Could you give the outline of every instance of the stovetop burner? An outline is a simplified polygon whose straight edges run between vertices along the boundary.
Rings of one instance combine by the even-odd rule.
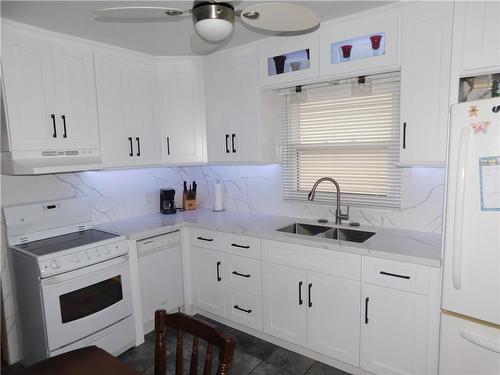
[[[31,253],[36,256],[42,256],[53,253],[82,246],[117,237],[118,235],[94,229],[71,233],[39,240],[17,245],[18,248]]]

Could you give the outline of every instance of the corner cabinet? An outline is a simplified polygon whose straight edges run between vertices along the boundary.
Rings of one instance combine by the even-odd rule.
[[[9,137],[11,150],[63,150],[76,149],[99,150],[99,142],[95,81],[92,52],[73,45],[53,42],[6,28],[2,30],[2,45],[3,49],[2,64]]]
[[[405,166],[425,165],[434,166],[444,166],[446,158],[446,145],[449,116],[449,102],[451,47],[453,16],[453,2],[440,2],[429,4],[423,1],[401,7],[401,41],[400,45],[401,55],[401,95],[400,118],[401,124],[400,139],[400,165]]]
[[[159,137],[157,103],[156,68],[154,64],[146,61],[141,61],[105,54],[96,53],[95,58],[99,123],[103,162],[106,167],[119,167],[161,164]]]
[[[158,62],[158,75],[160,102],[160,121],[163,162],[167,164],[202,163],[206,161],[205,104],[203,66],[202,60],[199,56],[191,58],[161,58]]]
[[[279,135],[280,123],[280,98],[278,93],[260,91],[258,65],[258,52],[246,50],[222,52],[205,57],[206,108],[207,116],[207,147],[209,163],[276,163],[279,159],[276,140]]]

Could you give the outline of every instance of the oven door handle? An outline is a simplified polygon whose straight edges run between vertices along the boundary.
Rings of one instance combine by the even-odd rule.
[[[101,263],[94,264],[74,270],[68,272],[43,279],[41,282],[43,286],[51,286],[84,277],[87,278],[89,274],[97,272],[105,271],[123,265],[129,261],[129,254],[121,256],[100,262]],[[82,271],[84,272],[77,272]]]

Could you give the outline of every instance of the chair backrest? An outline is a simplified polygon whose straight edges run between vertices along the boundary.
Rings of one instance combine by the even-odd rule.
[[[193,335],[193,343],[190,364],[190,375],[197,375],[199,343],[199,338],[207,342],[207,348],[204,366],[203,375],[211,375],[211,371],[213,356],[213,347],[219,348],[219,362],[217,371],[217,375],[226,375],[230,374],[230,369],[233,357],[235,343],[233,338],[224,336],[223,332],[213,325],[200,319],[181,313],[167,314],[165,310],[157,310],[155,313],[155,354],[154,375],[165,375],[167,363],[166,348],[166,337],[167,327],[172,328],[177,330],[176,357],[175,375],[181,375],[184,373],[183,344],[183,332]]]

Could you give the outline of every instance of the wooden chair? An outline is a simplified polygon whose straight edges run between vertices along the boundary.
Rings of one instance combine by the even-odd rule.
[[[184,370],[183,367],[183,332],[193,335],[193,339],[192,352],[190,362],[190,375],[197,375],[199,343],[199,338],[207,342],[206,358],[205,356],[203,375],[211,375],[211,371],[213,352],[213,346],[219,349],[219,362],[217,371],[217,375],[229,375],[235,344],[233,337],[227,337],[216,327],[209,323],[194,317],[181,313],[167,314],[165,310],[157,310],[155,313],[155,352],[154,375],[165,375],[167,366],[166,345],[166,335],[167,327],[177,329],[176,358],[175,375],[182,375]]]

